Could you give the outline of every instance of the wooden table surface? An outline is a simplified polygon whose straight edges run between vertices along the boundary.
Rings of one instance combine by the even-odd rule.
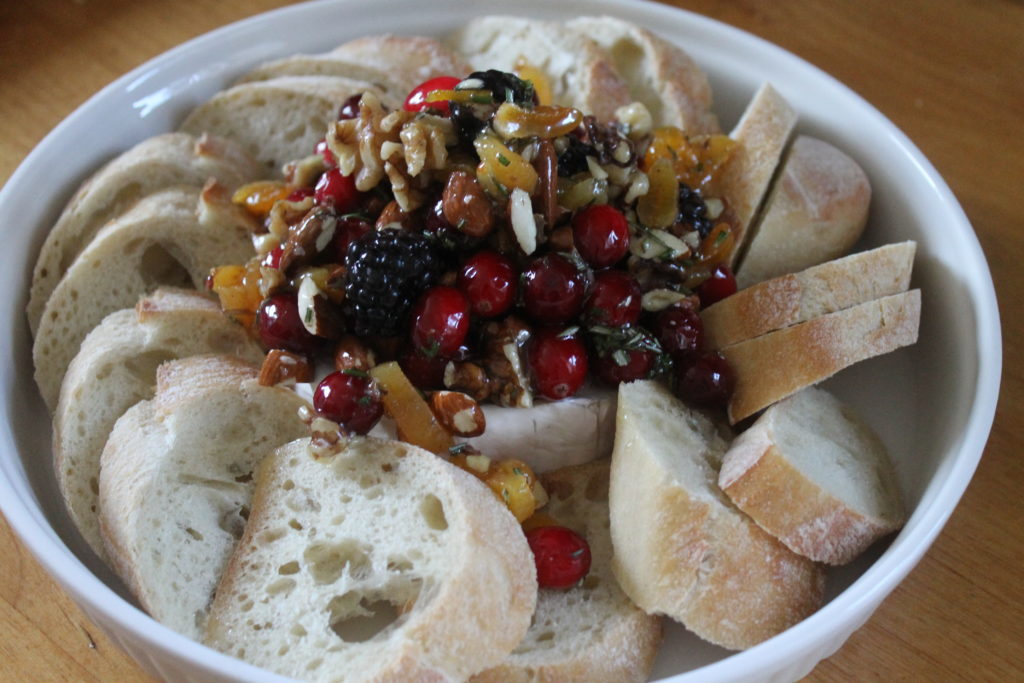
[[[1010,0],[821,1],[683,0],[671,3],[730,23],[778,44],[831,73],[865,97],[909,135],[949,182],[978,234],[995,278],[1006,344],[1002,395],[991,437],[978,470],[959,507],[923,561],[838,652],[818,666],[808,680],[1024,680],[1024,470],[1023,357],[1016,341],[1024,336],[1024,141],[1024,4]],[[24,0],[0,3],[0,179],[5,180],[48,131],[102,86],[148,59],[185,40],[248,15],[290,3],[277,0]],[[0,522],[0,681],[147,680],[133,662],[102,636],[25,551],[4,520]]]

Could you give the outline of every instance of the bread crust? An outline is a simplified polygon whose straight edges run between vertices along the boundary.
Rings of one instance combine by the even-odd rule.
[[[860,237],[866,224],[871,196],[871,188],[866,174],[852,158],[828,143],[800,134],[790,146],[766,202],[766,206],[736,272],[737,282],[741,288],[787,273],[795,272],[840,256],[850,250]]]
[[[920,316],[920,290],[914,290],[881,298],[829,314],[720,349],[736,375],[736,386],[728,404],[729,421],[734,424],[806,386],[818,383],[854,363],[916,343]]]
[[[169,187],[186,185],[199,188],[211,177],[232,189],[259,176],[261,172],[259,164],[237,145],[229,140],[207,136],[196,137],[183,133],[166,133],[143,141],[107,163],[86,180],[70,200],[45,240],[34,268],[29,301],[26,310],[31,332],[35,335],[47,301],[66,271],[104,225],[126,211],[144,196]]]
[[[909,286],[916,244],[913,240],[884,246],[818,265],[798,273],[779,276],[748,287],[701,311],[706,343],[713,350],[754,338],[763,334],[865,302],[906,291]]]
[[[658,383],[643,381],[620,385],[616,441],[612,462],[610,498],[615,573],[626,593],[645,611],[669,615],[703,638],[732,650],[750,647],[797,623],[821,606],[825,578],[819,566],[791,552],[732,505],[717,487],[718,466],[726,445],[708,419],[686,407]]]

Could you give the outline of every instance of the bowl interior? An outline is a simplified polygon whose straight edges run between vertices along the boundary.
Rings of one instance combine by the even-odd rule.
[[[177,638],[120,601],[128,595],[110,571],[88,551],[64,513],[50,464],[50,423],[32,380],[31,343],[23,312],[33,265],[42,239],[72,192],[99,164],[149,136],[174,129],[187,112],[259,61],[295,53],[326,50],[349,38],[383,32],[438,35],[477,14],[513,13],[542,18],[611,13],[644,25],[683,46],[709,73],[723,129],[731,127],[760,83],[770,80],[801,114],[797,132],[821,137],[852,155],[868,173],[874,193],[869,225],[860,248],[908,239],[919,242],[912,285],[924,292],[919,344],[844,371],[825,385],[860,410],[882,437],[894,459],[911,518],[898,537],[877,545],[851,565],[829,572],[828,605],[804,623],[767,643],[737,655],[707,644],[677,626],[669,626],[653,678],[668,676],[718,662],[702,673],[713,677],[750,674],[834,637],[809,665],[839,645],[920,558],[953,508],[972,474],[991,424],[999,376],[999,329],[990,275],[970,226],[949,190],[921,154],[888,121],[855,94],[808,64],[754,37],[706,19],[656,5],[594,0],[565,6],[539,1],[462,3],[452,0],[435,3],[429,12],[407,0],[386,6],[340,1],[297,6],[222,29],[169,52],[110,85],[55,129],[19,168],[0,194],[0,215],[7,239],[2,276],[11,294],[3,300],[2,315],[12,333],[2,340],[5,361],[0,368],[5,413],[0,484],[5,515],[37,556],[75,596],[100,611],[109,610],[118,623],[148,628],[155,642],[166,636],[171,645],[225,673],[231,661]]]

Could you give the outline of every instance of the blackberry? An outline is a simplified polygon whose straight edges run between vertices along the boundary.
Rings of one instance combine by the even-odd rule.
[[[385,229],[370,232],[353,242],[349,247],[345,260],[347,271],[345,290],[345,307],[353,332],[359,336],[394,336],[406,328],[409,312],[419,295],[434,284],[440,271],[441,262],[434,246],[424,235],[395,229]]]
[[[597,152],[594,147],[573,136],[567,137],[568,145],[558,157],[558,176],[569,177],[589,169],[586,159],[587,156],[597,156]]]
[[[679,222],[689,225],[693,229],[697,231],[702,239],[709,234],[713,226],[711,221],[707,216],[707,207],[700,190],[691,188],[684,183],[680,183],[679,198]]]
[[[478,79],[483,83],[483,88],[491,91],[495,103],[509,102],[529,107],[538,104],[536,94],[532,84],[519,78],[511,73],[492,69],[485,71],[472,72],[465,80]]]

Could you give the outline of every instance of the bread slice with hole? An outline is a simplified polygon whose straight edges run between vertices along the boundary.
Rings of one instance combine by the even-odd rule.
[[[192,111],[180,127],[181,131],[194,134],[210,133],[231,139],[240,144],[262,164],[265,177],[279,176],[284,163],[312,154],[316,143],[325,136],[328,124],[336,119],[339,108],[349,97],[372,90],[392,109],[402,103],[369,82],[335,76],[281,76],[270,80],[242,83],[226,89]]]
[[[426,80],[440,76],[467,77],[472,69],[465,57],[436,39],[420,36],[405,36],[385,34],[358,38],[340,45],[328,54],[333,57],[386,73],[402,87],[402,91],[393,94],[402,102],[410,90]]]
[[[209,186],[203,192],[193,188],[172,188],[149,195],[102,229],[73,263],[47,302],[33,346],[35,378],[47,406],[52,412],[56,405],[63,376],[86,336],[109,313],[134,306],[140,297],[162,285],[201,289],[212,267],[229,263],[243,263],[252,256],[251,226],[216,186]]]
[[[139,301],[134,308],[111,313],[85,338],[64,379],[53,421],[54,465],[58,484],[70,516],[84,538],[98,555],[104,555],[98,520],[98,497],[100,456],[111,430],[119,417],[137,402],[152,398],[156,382],[156,367],[167,360],[212,353],[236,356],[256,365],[262,362],[263,352],[242,327],[222,314],[217,304],[199,292],[169,288],[161,288]]]
[[[210,614],[204,643],[221,651],[272,671],[308,681],[421,681],[462,680],[503,660],[526,634],[538,595],[532,555],[515,517],[480,480],[431,453],[402,442],[355,436],[331,455],[314,460],[306,438],[281,447],[260,466],[250,518],[243,537],[221,581]]]
[[[718,483],[734,503],[791,550],[816,561],[836,566],[851,561],[878,539],[901,528],[905,515],[893,466],[883,442],[853,410],[823,389],[810,387],[768,408],[755,423],[735,440],[725,455]]]
[[[828,143],[809,136],[796,136],[786,155],[766,202],[764,211],[736,273],[738,285],[744,287],[788,273],[796,272],[846,254],[860,238],[866,225],[871,195],[871,188],[867,176],[858,164],[846,154]]]
[[[745,288],[701,311],[706,343],[710,348],[716,349],[754,338],[763,334],[869,301],[906,291],[909,286],[916,247],[915,241],[906,241],[861,252],[811,267],[798,273],[779,276]]]
[[[533,621],[526,636],[504,663],[472,677],[474,683],[525,683],[532,681],[642,682],[648,679],[661,637],[661,618],[643,613],[622,591],[612,571],[612,546],[609,526],[608,495],[610,460],[604,459],[542,474],[541,480],[551,499],[543,510],[559,524],[571,528],[587,540],[592,556],[591,569],[581,583],[567,590],[540,589]]]
[[[214,590],[245,523],[251,498],[253,470],[258,462],[280,445],[309,433],[298,409],[307,404],[292,391],[279,386],[260,386],[255,366],[228,356],[197,356],[160,365],[154,399],[138,403],[117,420],[102,453],[99,484],[100,530],[112,566],[149,614],[175,631],[199,640]]]
[[[591,38],[560,23],[507,16],[489,16],[473,20],[447,37],[448,44],[464,54],[475,70],[493,69],[513,72],[518,62],[523,61],[545,74],[552,90],[553,103],[577,108],[601,121],[610,121],[618,108],[631,102],[629,86],[616,69],[610,56]]]
[[[182,185],[202,187],[210,177],[231,189],[260,176],[262,170],[257,162],[236,143],[212,136],[194,137],[184,133],[168,133],[145,140],[117,157],[95,172],[76,192],[47,236],[34,269],[27,314],[31,331],[35,334],[46,303],[59,281],[81,251],[86,247],[103,225],[129,208],[142,197],[165,188]]]
[[[578,31],[599,44],[611,58],[613,65],[629,86],[631,99],[643,103],[650,113],[655,127],[674,126],[683,130],[689,135],[719,133],[718,119],[712,111],[712,91],[705,73],[684,50],[648,30],[626,21],[608,16],[576,18],[566,23],[568,29]]]
[[[704,639],[730,649],[745,649],[776,635],[816,611],[823,601],[824,575],[821,567],[789,550],[733,505],[718,486],[719,469],[728,444],[709,418],[683,404],[662,385],[653,381],[639,381],[620,385],[610,487],[611,534],[614,547],[613,569],[625,593],[646,612],[670,616]]]
[[[722,170],[718,183],[719,194],[725,200],[730,224],[734,231],[734,245],[730,255],[729,265],[733,267],[744,251],[746,244],[752,237],[757,215],[767,194],[774,175],[789,141],[797,120],[797,114],[783,97],[768,83],[764,83],[755,94],[741,118],[729,135],[737,143]]]
[[[730,422],[734,424],[805,387],[813,385],[858,362],[916,343],[920,318],[920,290],[909,291],[873,300],[719,349],[735,373],[736,384],[727,407]]]

